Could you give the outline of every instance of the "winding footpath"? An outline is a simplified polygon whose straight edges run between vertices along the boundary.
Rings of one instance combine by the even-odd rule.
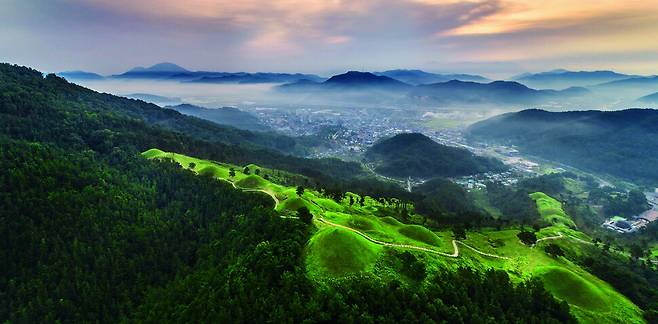
[[[231,180],[221,178],[217,178],[217,179],[228,182],[229,183],[234,187],[234,189],[240,190],[244,192],[260,192],[264,193],[268,195],[274,200],[275,204],[274,208],[276,209],[278,206],[280,202],[278,198],[276,197],[274,193],[261,189],[254,189],[238,187],[235,183],[234,181],[229,181]],[[287,218],[295,218],[293,217],[284,217]]]
[[[537,239],[535,243],[531,246],[534,247],[539,243],[544,241],[560,239],[568,238],[576,241],[583,244],[594,245],[594,243],[592,242],[586,241],[571,235],[566,236],[561,233],[562,232],[557,232],[558,236],[552,236],[539,239]]]
[[[358,230],[342,225],[331,222],[323,218],[318,218],[318,222],[319,221],[326,224],[331,226],[341,228],[350,231],[359,235],[363,237],[367,240],[373,243],[384,246],[401,248],[417,250],[430,253],[441,255],[446,257],[450,257],[455,258],[459,256],[459,250],[455,240],[452,241],[452,243],[455,251],[451,254],[446,253],[427,248],[412,245],[391,243],[380,241],[371,237],[364,233]]]
[[[509,257],[483,252],[471,246],[464,242],[453,239],[451,242],[453,247],[453,253],[448,253],[439,251],[429,248],[406,244],[401,244],[385,242],[376,239],[356,229],[329,221],[321,217],[315,217],[318,221],[327,225],[340,228],[354,233],[377,245],[420,251],[451,258],[458,258],[460,254],[459,245],[469,249],[478,254],[487,257],[507,260],[511,259]],[[233,182],[227,179],[221,179],[228,182],[236,189],[248,192],[261,192],[267,194],[275,201],[275,210],[280,203],[279,199],[272,192],[261,189],[252,189],[239,187]],[[533,247],[537,244],[544,241],[568,238],[575,240],[581,243],[593,245],[592,243],[570,235],[566,236],[559,232],[557,236],[546,237],[537,240]],[[298,217],[292,216],[281,216],[281,218],[292,219],[298,219]],[[310,202],[324,210],[324,208],[313,201]]]
[[[453,246],[453,253],[451,254],[428,248],[405,244],[400,244],[384,242],[373,238],[362,232],[353,228],[331,222],[323,218],[318,218],[319,221],[328,225],[344,229],[357,234],[363,237],[367,240],[373,243],[384,246],[393,247],[416,250],[430,253],[452,258],[458,258],[460,253],[458,244],[464,245],[463,246],[472,250],[478,254],[488,257],[503,259],[510,259],[509,257],[501,256],[480,251],[473,247],[463,242],[453,239],[451,242]]]

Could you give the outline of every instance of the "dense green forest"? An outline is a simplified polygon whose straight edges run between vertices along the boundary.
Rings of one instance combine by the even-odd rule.
[[[592,171],[606,173],[640,182],[658,181],[658,157],[655,153],[658,149],[658,111],[649,109],[630,109],[619,111],[593,111],[551,112],[540,110],[529,110],[501,115],[475,124],[469,127],[469,135],[472,140],[500,143],[517,146],[521,151],[547,159],[557,161]]]
[[[498,271],[476,272],[471,270],[427,272],[415,263],[413,255],[405,254],[400,272],[409,272],[410,281],[388,282],[369,276],[356,276],[329,282],[313,282],[307,277],[302,263],[304,247],[314,227],[297,220],[280,218],[272,209],[272,199],[257,193],[244,193],[207,176],[198,176],[174,163],[144,160],[138,153],[147,148],[156,147],[224,161],[246,164],[254,162],[307,175],[318,187],[325,178],[336,191],[347,188],[367,191],[378,187],[376,182],[354,177],[362,172],[359,165],[332,160],[308,160],[285,155],[260,147],[267,144],[250,133],[226,128],[137,101],[97,93],[30,69],[6,64],[0,65],[0,206],[0,259],[0,320],[12,322],[112,322],[123,321],[168,322],[421,322],[508,323],[517,322],[552,323],[573,321],[566,303],[556,301],[537,280],[513,285],[505,272]],[[396,191],[384,189],[381,195]],[[341,176],[347,180],[330,181]]]
[[[462,187],[447,180],[439,178],[435,178],[426,182],[419,186],[415,187],[413,191],[416,195],[414,198],[414,203],[416,211],[431,218],[441,224],[462,224],[475,225],[481,225],[491,217],[486,212],[475,206],[475,204]]]
[[[377,142],[366,152],[365,157],[368,161],[374,163],[376,172],[386,175],[396,177],[409,177],[425,179],[437,177],[449,177],[460,176],[499,170],[504,170],[504,166],[501,162],[496,160],[477,156],[465,149],[446,146],[435,142],[425,135],[417,133],[407,133],[398,135]]]

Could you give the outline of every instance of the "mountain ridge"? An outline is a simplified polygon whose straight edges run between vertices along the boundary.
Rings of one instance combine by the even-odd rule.
[[[654,166],[658,164],[658,157],[650,153],[658,150],[658,111],[653,109],[631,109],[616,111],[605,111],[593,110],[583,111],[553,112],[537,109],[532,109],[500,115],[474,124],[467,129],[467,138],[472,141],[481,141],[515,146],[522,152],[596,172],[606,173],[622,178],[644,182],[658,180],[658,171]]]
[[[183,114],[200,118],[211,121],[218,124],[234,127],[240,129],[259,132],[268,132],[273,130],[259,121],[257,117],[247,112],[231,107],[211,108],[207,108],[189,104],[181,104],[177,105],[163,107],[165,108],[175,110]]]
[[[440,82],[446,82],[452,80],[484,82],[490,81],[490,80],[479,75],[459,74],[444,74],[432,73],[416,69],[396,69],[394,70],[389,70],[381,72],[372,72],[376,75],[386,76],[412,85],[430,84]]]

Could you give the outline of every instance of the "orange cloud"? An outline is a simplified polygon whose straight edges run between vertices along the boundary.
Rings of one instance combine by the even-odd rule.
[[[632,0],[628,1],[608,0],[545,0],[541,1],[513,0],[504,0],[502,6],[504,10],[443,33],[443,35],[479,35],[507,33],[530,29],[550,28],[603,16],[633,14],[645,14],[652,11],[654,16],[658,18],[658,7],[654,0]]]

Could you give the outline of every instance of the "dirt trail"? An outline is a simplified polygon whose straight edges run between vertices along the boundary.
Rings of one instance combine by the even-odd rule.
[[[430,253],[446,257],[455,258],[459,257],[460,253],[458,245],[459,244],[469,249],[482,256],[507,260],[511,258],[503,256],[483,252],[461,241],[455,240],[453,239],[451,242],[453,246],[453,253],[447,253],[428,248],[413,245],[390,243],[377,240],[358,230],[342,225],[331,222],[321,217],[317,217],[317,220],[328,225],[341,228],[357,234],[369,241],[376,244],[384,246],[393,247],[416,250]],[[227,179],[218,179],[228,182],[236,189],[248,192],[261,192],[267,194],[275,201],[275,210],[280,203],[279,199],[272,192],[261,189],[251,189],[238,187],[234,182]],[[595,244],[570,235],[566,236],[559,232],[557,236],[547,237],[539,239],[536,242],[532,247],[543,241],[567,238],[575,240],[581,243],[593,245]],[[292,216],[281,216],[282,218],[291,219],[298,219],[298,217]],[[325,209],[313,201],[310,202],[323,210]]]
[[[453,240],[451,242],[453,246],[453,253],[447,253],[428,248],[411,245],[391,243],[380,241],[371,237],[364,233],[355,229],[342,225],[334,223],[322,218],[318,218],[318,222],[319,221],[328,225],[341,228],[350,231],[359,235],[363,237],[367,240],[378,245],[401,248],[417,250],[421,251],[435,254],[447,257],[455,258],[459,257],[460,252],[459,250],[458,243],[470,249],[479,254],[484,256],[502,259],[510,259],[507,257],[501,256],[480,251],[473,247],[461,241]]]
[[[453,252],[449,253],[443,252],[428,248],[413,245],[390,243],[377,240],[358,230],[342,225],[331,222],[321,217],[317,217],[317,220],[328,225],[341,228],[357,234],[369,241],[376,244],[384,246],[393,247],[416,250],[430,253],[446,257],[455,258],[459,257],[460,253],[458,243],[480,255],[488,257],[503,259],[511,259],[508,257],[483,252],[463,242],[456,240],[452,240]],[[228,182],[236,189],[248,192],[261,192],[270,196],[275,202],[275,210],[281,201],[271,192],[260,189],[251,189],[238,187],[235,183],[229,180],[220,178],[220,180]],[[323,207],[313,201],[310,202],[323,209]],[[298,218],[293,216],[282,216],[282,218]]]
[[[274,193],[261,189],[248,189],[236,187],[237,188],[245,192],[260,192],[264,193],[268,195],[274,200],[275,204],[275,209],[277,208],[280,202],[278,198],[276,197]]]
[[[274,193],[261,189],[253,189],[238,187],[234,182],[227,179],[218,178],[219,180],[224,181],[229,183],[236,189],[246,192],[260,192],[264,193],[268,195],[274,200],[275,204],[275,209],[277,208],[280,202],[278,198],[276,197]]]
[[[538,243],[549,240],[563,239],[566,238],[571,239],[583,244],[594,245],[594,243],[592,242],[586,241],[571,235],[565,235],[560,232],[557,232],[558,236],[552,236],[539,239],[537,239],[536,243],[531,246],[535,247]]]

